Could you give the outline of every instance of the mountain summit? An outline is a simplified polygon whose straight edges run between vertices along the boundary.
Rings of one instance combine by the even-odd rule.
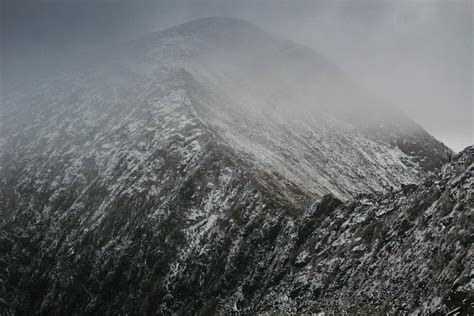
[[[194,88],[184,88],[199,119],[217,134],[239,154],[249,158],[250,162],[271,176],[278,175],[313,195],[321,196],[329,192],[345,200],[356,193],[379,191],[398,186],[402,183],[419,181],[425,172],[434,171],[447,161],[452,152],[428,134],[419,126],[397,110],[372,97],[360,88],[335,65],[313,50],[290,41],[276,37],[245,21],[225,18],[207,18],[190,22],[149,36],[137,42],[137,55],[141,61],[135,69],[154,69],[159,65],[179,71],[187,78],[182,81]],[[364,174],[366,179],[361,181],[360,174]]]
[[[348,268],[332,257],[324,258],[320,287],[285,286],[299,269],[310,269],[300,275],[314,276],[317,262],[312,246],[325,252],[322,237],[313,229],[320,226],[359,237],[359,218],[343,205],[365,193],[359,203],[378,203],[376,195],[426,180],[448,161],[451,151],[401,113],[370,96],[330,62],[311,49],[277,37],[241,20],[208,17],[155,33],[129,44],[101,65],[39,84],[33,91],[4,100],[1,142],[2,161],[0,182],[3,199],[0,224],[1,304],[7,312],[51,314],[164,313],[195,311],[206,312],[319,310],[339,294],[331,283],[339,268],[351,269],[367,255],[362,243],[344,246],[326,232],[338,261],[347,249],[361,255]],[[394,223],[407,235],[417,217],[399,221],[394,208],[405,203],[401,193],[387,200],[381,211],[389,213],[386,224]],[[401,309],[401,303],[379,299],[371,302],[377,311],[390,306]],[[380,247],[372,233],[367,232],[368,246]],[[371,221],[371,215],[361,210],[361,221]],[[347,284],[355,284],[362,276],[352,275]],[[320,296],[327,285],[335,295]],[[391,239],[398,232],[390,230],[385,237]],[[373,287],[375,295],[381,295],[382,287]],[[378,278],[387,283],[392,273]],[[382,253],[388,261],[389,249]],[[305,299],[311,289],[312,299]]]

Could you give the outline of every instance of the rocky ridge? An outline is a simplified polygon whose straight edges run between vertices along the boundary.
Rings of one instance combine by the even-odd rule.
[[[151,35],[135,44],[115,63],[39,85],[33,92],[5,99],[2,121],[0,187],[2,197],[0,229],[0,303],[3,314],[69,314],[223,312],[353,310],[445,311],[453,307],[468,308],[472,292],[466,275],[472,254],[469,223],[472,218],[471,194],[472,168],[468,163],[446,165],[440,179],[397,190],[402,184],[423,181],[446,161],[452,152],[403,115],[395,121],[382,116],[367,123],[335,106],[342,101],[325,90],[336,81],[352,96],[362,117],[369,99],[361,93],[329,63],[304,47],[272,37],[246,22],[211,17]],[[437,245],[442,255],[455,246],[455,255],[418,261],[420,272],[405,254],[420,259]],[[316,105],[313,114],[304,116],[308,100],[317,100],[316,90],[331,107]],[[415,293],[413,277],[404,275],[419,272],[426,290],[410,298],[405,293]],[[248,82],[255,74],[255,60],[264,60],[257,69],[264,80]],[[453,161],[472,161],[472,147]],[[235,39],[249,41],[258,51],[249,51]],[[459,235],[438,231],[439,224],[457,231]],[[400,270],[386,268],[398,256]],[[406,240],[421,244],[422,252],[415,251]],[[429,273],[440,273],[444,276],[434,284]],[[306,86],[307,81],[318,82],[322,87]],[[421,231],[438,238],[418,237]],[[445,197],[447,188],[454,194]]]

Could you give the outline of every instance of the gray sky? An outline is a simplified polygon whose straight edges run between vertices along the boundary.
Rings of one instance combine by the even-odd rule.
[[[401,108],[433,135],[457,151],[474,142],[473,119],[473,5],[471,0],[418,0],[402,1],[398,0],[308,1],[231,0],[211,1],[149,1],[145,2],[105,0],[88,1],[68,0],[46,1],[2,0],[1,15],[2,80],[24,80],[48,74],[59,65],[74,63],[73,57],[94,47],[125,41],[164,28],[202,17],[213,16],[228,16],[246,19],[270,31],[311,47],[323,54],[336,63],[372,93]]]

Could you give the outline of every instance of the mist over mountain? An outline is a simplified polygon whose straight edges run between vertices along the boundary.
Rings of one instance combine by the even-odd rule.
[[[312,49],[271,34],[250,23],[236,19],[214,17],[196,20],[157,32],[119,47],[116,54],[90,62],[88,67],[42,82],[27,93],[13,93],[4,98],[0,144],[2,155],[0,182],[3,199],[0,227],[1,307],[6,314],[125,314],[297,312],[419,312],[423,313],[472,312],[472,215],[472,147],[454,157],[454,153],[399,110],[371,95],[333,63]]]
[[[473,115],[472,74],[473,66],[472,49],[473,29],[472,0],[442,1],[420,1],[372,0],[356,1],[298,0],[294,1],[254,0],[192,0],[114,1],[102,0],[84,1],[4,0],[0,9],[1,65],[2,94],[10,91],[7,85],[32,84],[62,70],[90,65],[86,60],[100,55],[114,55],[122,49],[115,46],[150,33],[210,15],[239,18],[256,24],[271,32],[305,45],[328,57],[370,91],[370,95],[376,95],[400,108],[431,134],[457,152],[474,142],[472,137]]]

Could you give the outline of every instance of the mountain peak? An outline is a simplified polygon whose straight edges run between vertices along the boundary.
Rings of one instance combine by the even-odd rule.
[[[188,36],[204,38],[205,37],[212,37],[218,35],[231,35],[255,33],[265,33],[257,26],[247,21],[239,19],[223,17],[207,17],[194,20],[156,32],[151,34],[149,37],[156,38],[162,38],[180,36]]]
[[[131,51],[138,54],[142,54],[150,51],[154,54],[159,52],[166,57],[177,57],[203,55],[207,55],[211,52],[221,51],[248,50],[263,45],[268,46],[272,46],[277,38],[251,23],[240,19],[221,17],[207,17],[194,20],[158,31],[152,33],[130,43],[130,47]]]
[[[213,16],[215,17],[210,17],[202,18],[190,21],[167,29],[168,30],[175,30],[193,32],[214,31],[218,30],[225,31],[223,30],[240,29],[258,29],[258,26],[250,22],[241,19]]]
[[[471,223],[470,196],[472,147],[452,159],[442,170],[442,179],[421,181],[448,159],[446,147],[402,116],[395,121],[375,115],[379,105],[329,63],[311,50],[273,36],[242,20],[213,17],[196,20],[156,33],[131,45],[134,53],[111,65],[45,83],[33,92],[7,100],[2,114],[0,191],[3,197],[0,210],[0,314],[85,314],[138,313],[142,314],[303,312],[310,313],[324,311],[378,313],[443,313],[467,301],[472,293],[469,276]],[[334,110],[337,106],[352,109],[363,118],[371,118],[372,125]],[[419,183],[398,189],[402,184]]]
[[[257,26],[250,22],[242,19],[236,18],[216,16],[210,16],[208,17],[200,18],[186,22],[180,25],[176,26],[177,27],[197,25],[211,25],[232,26],[248,26],[257,27]]]

